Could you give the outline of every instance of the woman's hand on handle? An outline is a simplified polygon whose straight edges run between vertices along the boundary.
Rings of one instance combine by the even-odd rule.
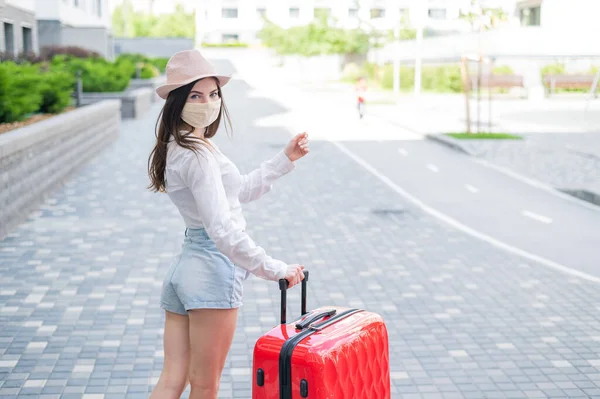
[[[304,275],[303,270],[305,266],[297,264],[293,264],[288,266],[285,277],[289,284],[288,289],[299,283],[304,279]]]

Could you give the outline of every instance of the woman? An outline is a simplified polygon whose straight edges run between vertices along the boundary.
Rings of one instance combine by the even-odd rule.
[[[309,153],[307,134],[296,135],[281,152],[248,175],[241,175],[235,165],[222,153],[211,139],[216,133],[224,114],[229,122],[229,115],[223,101],[221,88],[231,77],[217,74],[211,64],[196,50],[188,50],[173,55],[167,65],[167,84],[157,88],[157,94],[166,101],[157,124],[157,141],[149,159],[150,188],[154,191],[166,192],[183,217],[186,227],[184,243],[181,251],[165,277],[161,298],[161,306],[166,312],[164,339],[164,367],[151,399],[179,398],[189,381],[191,385],[191,399],[216,399],[221,375],[236,327],[237,310],[242,304],[242,283],[251,273],[264,279],[275,281],[285,278],[292,287],[304,278],[302,265],[285,263],[270,257],[245,234],[245,222],[239,203],[255,200],[270,190],[272,181],[294,169],[293,162]]]

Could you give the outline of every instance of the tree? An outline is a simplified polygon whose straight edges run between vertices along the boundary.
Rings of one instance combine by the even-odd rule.
[[[182,5],[178,4],[173,13],[156,16],[144,13],[133,13],[129,1],[125,1],[122,5],[116,7],[112,15],[112,26],[115,36],[120,37],[176,37],[195,38],[195,17],[193,13],[187,13]]]
[[[363,54],[368,51],[370,44],[370,36],[365,32],[359,29],[346,30],[338,27],[333,27],[328,24],[327,18],[319,18],[310,24],[302,26],[296,26],[288,29],[284,29],[269,21],[265,21],[265,25],[259,33],[258,37],[262,40],[263,45],[273,48],[280,54],[297,54],[307,56],[311,56],[323,54]]]

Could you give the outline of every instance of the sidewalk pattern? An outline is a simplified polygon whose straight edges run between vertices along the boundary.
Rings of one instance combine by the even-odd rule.
[[[600,292],[597,285],[542,268],[462,234],[428,216],[406,202],[328,142],[314,142],[311,153],[264,198],[245,207],[249,234],[273,256],[289,262],[304,263],[312,272],[309,288],[309,308],[327,305],[363,307],[383,315],[389,328],[393,398],[600,398]],[[120,139],[81,170],[28,221],[0,243],[0,398],[146,399],[161,370],[163,314],[158,305],[161,281],[183,238],[184,223],[166,196],[147,192],[146,162],[152,143],[156,107],[141,120],[124,122]],[[221,384],[221,398],[251,398],[251,364],[254,341],[278,322],[278,285],[253,278],[245,286],[245,302]],[[232,142],[223,135],[217,139],[222,149],[246,172],[279,150],[289,137],[282,128],[253,128],[252,119],[277,105],[254,98],[251,105],[232,99],[229,104],[237,128]],[[299,308],[299,289],[289,295],[291,315]],[[234,82],[230,91],[241,90]]]

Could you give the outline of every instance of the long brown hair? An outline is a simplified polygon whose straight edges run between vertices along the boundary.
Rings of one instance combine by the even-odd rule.
[[[204,128],[204,139],[191,134],[196,129],[181,119],[181,113],[187,101],[187,98],[193,87],[199,81],[195,81],[170,92],[158,117],[155,129],[156,143],[148,159],[148,172],[151,182],[148,188],[154,192],[166,192],[165,172],[167,156],[167,145],[172,135],[177,145],[198,153],[199,145],[211,149],[211,144],[207,139],[214,137],[220,125],[222,116],[225,115],[225,126],[228,134],[230,134],[231,122],[230,115],[224,102],[220,85],[217,79],[213,78],[216,82],[221,105],[218,117],[212,124]]]

